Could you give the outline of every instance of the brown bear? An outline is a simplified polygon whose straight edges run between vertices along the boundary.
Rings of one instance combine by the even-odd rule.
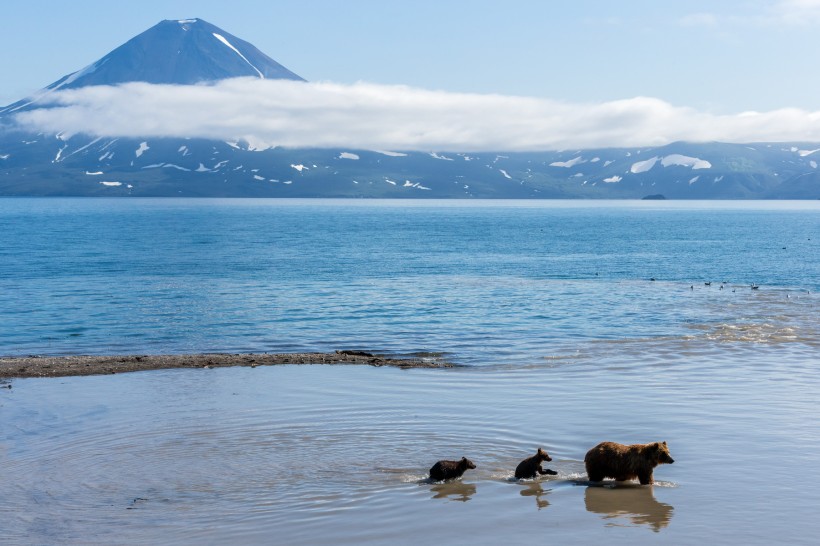
[[[669,452],[666,442],[645,444],[625,445],[612,442],[602,442],[588,451],[584,460],[589,480],[593,482],[599,482],[608,476],[618,481],[625,481],[632,480],[637,478],[642,485],[653,484],[653,469],[660,464],[670,464],[675,462]]]
[[[533,478],[537,475],[557,475],[557,472],[549,469],[542,469],[540,464],[544,461],[550,461],[552,460],[546,451],[541,448],[540,447],[535,455],[524,460],[518,465],[515,471],[515,479]]]
[[[442,460],[437,462],[430,470],[430,480],[438,481],[461,477],[467,469],[475,469],[476,465],[464,456],[460,461]]]

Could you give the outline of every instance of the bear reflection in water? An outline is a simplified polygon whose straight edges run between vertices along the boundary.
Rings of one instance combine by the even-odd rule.
[[[550,504],[546,497],[551,490],[550,489],[544,490],[542,486],[541,482],[535,481],[533,482],[518,482],[525,486],[520,491],[521,496],[528,497],[534,497],[535,499],[538,510],[548,507]]]
[[[468,501],[477,491],[476,485],[471,483],[465,483],[461,481],[447,481],[449,482],[434,483],[431,488],[433,494],[432,498],[437,499],[446,499],[464,502]]]
[[[628,519],[635,525],[649,526],[653,531],[658,532],[669,525],[674,510],[671,505],[657,501],[654,496],[652,487],[643,487],[636,485],[620,484],[615,488],[595,486],[587,487],[585,493],[585,504],[587,511],[602,515],[604,519],[624,518]],[[614,522],[609,525],[618,525]]]

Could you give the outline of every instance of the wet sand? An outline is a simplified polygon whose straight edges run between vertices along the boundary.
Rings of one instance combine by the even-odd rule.
[[[277,365],[310,364],[383,366],[401,368],[444,368],[453,367],[452,363],[416,358],[390,358],[362,351],[342,351],[330,353],[265,353],[231,354],[215,353],[207,354],[155,355],[112,355],[94,356],[90,355],[54,357],[50,356],[0,357],[0,378],[60,377],[71,376],[102,375],[151,370],[181,368],[210,368],[240,366],[252,367]]]

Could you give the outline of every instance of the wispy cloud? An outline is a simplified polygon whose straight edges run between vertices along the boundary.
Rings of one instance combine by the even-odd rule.
[[[134,83],[117,86],[98,86],[53,93],[47,107],[18,114],[15,121],[25,128],[38,131],[77,133],[108,137],[188,137],[247,141],[256,146],[311,147],[337,147],[367,149],[475,151],[526,151],[571,148],[662,145],[676,140],[742,142],[765,141],[820,141],[820,113],[794,109],[717,115],[672,105],[659,99],[642,97],[599,103],[570,103],[527,97],[459,93],[363,83],[351,85],[264,80],[240,78],[209,85],[179,86]]]
[[[678,25],[685,27],[699,27],[715,29],[725,29],[750,27],[799,27],[814,26],[820,24],[820,0],[771,0],[767,3],[756,4],[744,11],[737,11],[730,14],[715,12],[698,12],[688,14],[678,19]]]
[[[774,17],[782,23],[802,25],[820,23],[820,0],[780,0],[773,6],[772,10]]]

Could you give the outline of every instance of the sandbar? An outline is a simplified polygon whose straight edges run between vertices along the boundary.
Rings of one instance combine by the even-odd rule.
[[[395,358],[377,355],[368,352],[343,350],[330,353],[256,353],[234,354],[223,353],[156,355],[104,355],[50,356],[0,357],[0,378],[58,377],[113,374],[139,371],[181,368],[209,368],[239,366],[255,367],[260,366],[304,364],[347,365],[365,365],[404,368],[449,368],[455,366],[451,363],[419,358]]]

